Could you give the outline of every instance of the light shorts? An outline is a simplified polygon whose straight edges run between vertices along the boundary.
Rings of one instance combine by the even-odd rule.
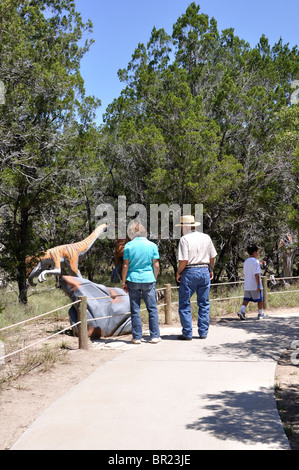
[[[258,302],[262,301],[263,300],[263,296],[262,291],[261,289],[260,292],[258,292],[255,290],[249,290],[251,291],[246,291],[244,292],[244,296],[243,300],[247,301]]]

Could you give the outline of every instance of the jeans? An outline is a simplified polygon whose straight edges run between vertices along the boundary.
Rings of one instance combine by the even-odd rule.
[[[190,299],[195,292],[197,293],[198,315],[198,332],[199,336],[206,337],[208,333],[209,325],[209,318],[210,306],[209,302],[210,280],[210,275],[208,267],[195,267],[193,268],[185,268],[182,273],[179,291],[179,315],[182,327],[182,332],[185,337],[192,338],[192,320]]]
[[[149,316],[149,328],[151,340],[152,339],[160,336],[158,311],[157,308],[155,288],[156,284],[155,282],[149,283],[138,283],[127,281],[128,293],[129,293],[131,313],[132,333],[134,339],[142,339],[142,325],[140,315],[140,310],[141,294],[142,294]]]

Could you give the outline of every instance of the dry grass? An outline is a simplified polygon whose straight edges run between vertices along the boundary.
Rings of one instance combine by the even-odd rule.
[[[0,331],[0,339],[4,345],[6,355],[21,351],[12,355],[5,359],[5,367],[0,365],[0,387],[5,383],[16,379],[39,366],[43,371],[49,370],[56,362],[65,360],[65,350],[67,346],[65,339],[57,336],[52,339],[46,340],[52,335],[69,326],[68,312],[67,308],[38,319],[33,320],[14,327]],[[28,305],[23,305],[18,302],[18,297],[13,285],[1,290],[0,317],[0,329],[12,325],[16,324],[56,309],[70,302],[63,292],[52,286],[34,291],[29,291],[28,301]],[[43,337],[46,341],[29,348],[26,346],[39,342]]]

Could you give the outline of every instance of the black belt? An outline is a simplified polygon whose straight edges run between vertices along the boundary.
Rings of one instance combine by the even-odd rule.
[[[191,265],[187,265],[186,268],[201,267],[207,267],[210,265],[208,264],[193,264]]]

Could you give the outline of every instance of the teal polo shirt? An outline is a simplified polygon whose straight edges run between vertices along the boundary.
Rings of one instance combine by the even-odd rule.
[[[157,245],[144,237],[137,237],[125,245],[123,259],[125,260],[129,260],[129,268],[126,280],[137,283],[148,283],[155,282],[155,278],[152,263],[153,259],[159,259],[159,254]]]

